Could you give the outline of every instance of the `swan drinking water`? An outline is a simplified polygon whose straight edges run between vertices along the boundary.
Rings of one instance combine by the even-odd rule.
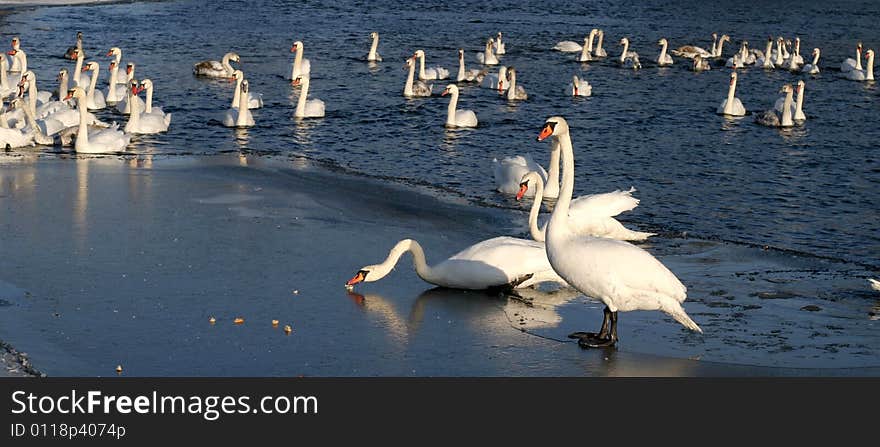
[[[447,127],[457,128],[470,127],[476,127],[478,123],[476,115],[472,110],[457,110],[457,106],[459,95],[459,88],[454,84],[449,84],[445,89],[441,95],[442,96],[449,94],[451,95],[447,112],[447,119],[445,125]]]
[[[743,116],[747,113],[739,98],[735,97],[735,93],[737,80],[737,74],[735,71],[730,73],[730,80],[728,93],[727,97],[719,106],[716,113],[724,115],[737,116]]]
[[[432,95],[432,85],[429,85],[420,80],[415,80],[415,71],[416,59],[415,56],[408,58],[403,69],[409,70],[403,93],[404,97],[428,97]]]
[[[419,79],[422,80],[447,79],[449,76],[449,72],[447,69],[437,66],[425,69],[425,52],[422,50],[417,50],[413,56],[419,59]]]
[[[204,61],[194,64],[193,69],[193,75],[217,78],[231,78],[234,70],[230,62],[240,62],[240,56],[233,52],[228,52],[223,56],[221,61],[209,60]]]
[[[701,333],[701,329],[687,314],[681,304],[686,300],[686,288],[671,271],[649,253],[627,242],[576,234],[571,225],[569,215],[574,183],[574,167],[573,150],[567,122],[563,117],[554,116],[547,119],[538,137],[540,141],[552,136],[559,142],[562,153],[563,173],[562,191],[547,225],[545,247],[548,259],[554,271],[570,285],[585,295],[602,301],[605,305],[603,324],[598,333],[575,332],[568,337],[577,338],[581,348],[613,346],[617,341],[617,313],[638,310],[661,310],[689,329]]]
[[[393,247],[385,261],[380,264],[364,266],[345,285],[352,286],[358,283],[378,281],[388,275],[393,269],[403,254],[411,251],[413,258],[413,265],[419,277],[426,282],[442,287],[471,290],[482,290],[496,288],[521,288],[533,286],[542,282],[564,283],[550,266],[542,243],[510,237],[497,237],[474,244],[432,267],[427,264],[423,248],[417,241],[410,239],[401,240]]]
[[[627,229],[613,217],[621,213],[634,209],[640,201],[630,195],[636,190],[632,188],[627,191],[616,190],[612,192],[582,196],[572,200],[569,215],[572,231],[577,234],[621,240],[645,240],[655,233],[638,232]],[[521,180],[520,189],[516,196],[518,202],[529,190],[534,190],[534,198],[529,217],[530,234],[535,241],[544,242],[547,224],[539,228],[537,222],[542,200],[544,196],[543,189],[544,183],[539,173],[533,171],[524,175]],[[535,185],[530,189],[529,184]]]
[[[378,32],[371,32],[370,36],[372,40],[371,46],[367,56],[367,61],[374,62],[381,62],[382,60],[381,56],[379,55],[377,51],[379,40],[379,36]]]
[[[290,75],[291,82],[299,77],[306,77],[310,76],[310,61],[303,58],[304,49],[302,41],[297,41],[292,44],[290,51],[296,53],[294,61],[292,65],[291,76]]]
[[[321,117],[325,117],[325,105],[323,101],[318,99],[308,99],[308,94],[310,78],[308,77],[298,77],[294,82],[294,86],[301,85],[300,95],[298,101],[294,116],[297,118]]]
[[[568,86],[566,91],[567,95],[572,96],[580,96],[584,97],[591,96],[592,86],[584,79],[579,78],[577,75],[573,75],[572,81]]]

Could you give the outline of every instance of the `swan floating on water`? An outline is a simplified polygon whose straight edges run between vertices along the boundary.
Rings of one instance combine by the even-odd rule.
[[[861,42],[858,42],[856,49],[856,59],[848,58],[843,61],[840,67],[840,71],[844,74],[853,70],[862,70],[861,62],[862,44]]]
[[[459,69],[456,78],[457,82],[482,82],[488,70],[471,69],[469,70],[465,68],[465,53],[464,49],[458,49]]]
[[[319,118],[325,116],[325,105],[323,101],[319,99],[308,99],[308,94],[310,81],[310,77],[298,77],[294,82],[294,85],[301,85],[300,95],[298,99],[297,106],[294,115],[297,118]]]
[[[498,32],[495,39],[494,44],[494,50],[496,55],[502,55],[506,54],[506,48],[505,44],[502,40],[502,33]]]
[[[813,74],[818,74],[820,71],[818,64],[821,52],[819,48],[814,48],[812,52],[813,58],[811,63],[804,65],[801,71],[802,73]]]
[[[290,79],[292,83],[296,78],[303,77],[310,77],[310,62],[308,59],[304,59],[304,47],[302,41],[295,41],[291,47],[290,52],[295,53],[294,63],[292,63]]]
[[[804,100],[805,88],[805,82],[800,79],[796,85],[797,97],[794,104],[790,105],[792,117],[796,121],[802,121],[807,120],[802,108]],[[774,106],[775,111],[782,113],[785,101],[785,96],[778,98]]]
[[[479,124],[475,113],[471,110],[458,110],[457,106],[459,95],[459,88],[454,84],[448,84],[440,96],[451,95],[447,111],[446,127],[456,128],[475,127]]]
[[[857,81],[874,81],[873,67],[874,63],[874,49],[870,49],[865,52],[866,58],[866,69],[861,69],[857,68],[845,73],[846,79]]]
[[[372,41],[372,43],[366,59],[371,62],[381,62],[382,58],[377,51],[379,40],[379,36],[378,32],[371,32],[370,36]]]
[[[83,37],[83,32],[77,32],[76,37],[76,42],[74,46],[68,48],[64,54],[64,58],[69,59],[75,59],[75,55],[74,52],[77,51],[85,55],[82,47]]]
[[[737,74],[735,71],[730,73],[730,80],[728,94],[719,106],[716,112],[718,114],[734,116],[743,116],[746,114],[746,110],[742,104],[739,98],[735,97],[735,93],[737,80]]]
[[[415,73],[416,57],[414,56],[408,58],[403,69],[409,70],[403,93],[404,97],[428,97],[432,95],[432,85],[429,85],[420,80],[415,80]]]
[[[233,98],[231,103],[231,107],[236,108],[239,106],[240,84],[245,79],[244,74],[241,70],[235,70],[232,77],[236,82]],[[257,109],[263,107],[263,95],[259,93],[249,92],[247,102],[249,109]]]
[[[240,91],[239,102],[239,107],[235,108],[230,107],[226,112],[223,121],[223,125],[227,127],[238,127],[236,128],[250,127],[254,126],[255,122],[248,106],[249,80],[243,79],[239,87]]]
[[[240,62],[240,56],[233,52],[228,52],[223,56],[221,61],[209,60],[199,62],[193,65],[193,71],[194,75],[216,78],[231,78],[234,71],[231,62]]]
[[[580,96],[584,97],[591,96],[592,87],[586,79],[580,79],[577,75],[573,75],[572,82],[568,85],[566,90],[566,94],[570,96]]]
[[[449,71],[443,67],[437,66],[425,69],[425,51],[420,49],[414,53],[414,57],[418,58],[420,66],[418,75],[420,80],[438,80],[447,79],[449,76]]]
[[[124,128],[124,132],[132,134],[153,134],[167,131],[171,120],[171,114],[161,116],[154,114],[148,114],[140,108],[141,103],[130,100],[132,104],[132,109],[127,123]],[[145,90],[144,87],[133,80],[130,85],[129,96],[137,96],[140,92]]]
[[[484,65],[497,65],[499,61],[494,52],[494,39],[490,38],[486,42],[483,53],[477,53],[476,57],[479,62]]]
[[[507,71],[507,76],[509,84],[506,94],[506,98],[511,101],[516,100],[526,100],[528,96],[525,90],[521,85],[517,85],[516,80],[516,69],[513,67],[509,67]]]
[[[775,108],[766,111],[755,116],[755,122],[762,125],[770,127],[789,127],[794,126],[792,110],[792,103],[793,89],[790,84],[785,84],[780,91],[780,92],[785,94],[781,115],[777,115]]]
[[[116,124],[105,129],[95,131],[90,134],[88,124],[89,119],[85,105],[86,93],[82,87],[77,86],[71,89],[66,99],[76,98],[77,107],[80,116],[78,129],[74,149],[78,153],[113,153],[123,151],[130,141],[131,135],[125,133],[119,130]]]
[[[661,46],[661,50],[656,60],[655,61],[658,66],[666,66],[673,65],[674,62],[672,58],[667,52],[668,42],[666,38],[662,38],[658,41],[658,45]]]

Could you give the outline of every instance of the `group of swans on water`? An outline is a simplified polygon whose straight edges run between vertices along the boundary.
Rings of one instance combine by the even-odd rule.
[[[532,287],[544,283],[554,283],[564,287],[570,287],[589,297],[600,300],[605,304],[604,321],[598,333],[577,332],[570,335],[583,347],[601,347],[614,345],[617,341],[617,311],[658,310],[665,312],[687,328],[697,332],[703,332],[681,306],[686,297],[686,287],[658,260],[648,252],[625,240],[645,240],[653,234],[629,230],[614,218],[617,214],[634,208],[639,201],[631,196],[633,189],[586,196],[572,200],[574,181],[573,149],[567,121],[558,116],[547,119],[538,137],[539,141],[553,136],[551,148],[551,172],[549,176],[541,167],[523,166],[516,172],[524,172],[519,179],[517,195],[520,199],[531,191],[534,200],[529,217],[529,227],[533,240],[502,236],[489,239],[473,245],[437,264],[428,265],[424,251],[417,241],[405,239],[397,243],[383,263],[364,266],[346,284],[347,288],[362,282],[377,281],[388,275],[404,253],[411,252],[416,273],[425,281],[443,287],[473,290]],[[559,196],[549,220],[542,228],[537,225],[537,214],[544,195]],[[558,183],[560,160],[562,179],[561,189]],[[511,167],[508,177],[516,175]]]
[[[795,121],[802,122],[807,119],[803,111],[805,84],[804,80],[799,80],[796,85],[797,95],[796,102],[793,98],[795,88],[789,84],[784,85],[781,90],[783,96],[777,99],[773,108],[755,116],[755,121],[759,124],[771,127],[790,127],[794,125]],[[718,114],[732,116],[742,116],[746,115],[746,110],[739,98],[735,96],[738,76],[736,70],[730,74],[730,80],[727,97],[721,103],[715,112]]]
[[[102,92],[97,86],[101,72],[99,61],[85,62],[82,46],[82,33],[77,33],[77,43],[65,52],[65,58],[76,60],[72,73],[66,68],[60,69],[57,76],[58,88],[53,91],[39,90],[36,75],[28,66],[27,54],[21,47],[20,37],[15,36],[12,41],[11,60],[0,54],[0,147],[13,148],[36,145],[54,145],[57,138],[64,146],[72,144],[75,151],[81,153],[104,153],[121,151],[128,145],[133,134],[147,134],[167,131],[172,117],[152,103],[154,88],[151,79],[135,80],[135,64],[131,61],[122,69],[122,50],[118,47],[111,48],[105,55],[111,58],[108,64],[108,85]],[[101,121],[91,112],[113,108],[117,113],[128,116],[128,120],[121,131],[118,124]],[[3,102],[9,98],[9,108],[2,109]],[[146,91],[146,102],[138,95]]]

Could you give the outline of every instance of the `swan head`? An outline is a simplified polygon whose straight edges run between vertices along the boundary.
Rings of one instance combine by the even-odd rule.
[[[820,50],[818,47],[813,49],[812,54],[815,56],[819,56],[820,54]]]
[[[448,94],[453,94],[451,95],[456,96],[460,93],[458,87],[454,84],[448,84],[444,90],[441,94],[441,96],[444,96]]]
[[[595,28],[591,29],[591,30],[589,34],[590,36],[594,36],[598,34],[599,32],[599,30]]]
[[[370,33],[370,38],[373,39],[377,39],[379,36],[378,32],[374,32],[376,31]]]
[[[153,84],[151,80],[147,78],[148,79],[143,79],[140,83],[139,91],[143,91],[145,90],[149,91],[153,89]]]
[[[717,33],[713,32],[712,34],[713,40],[717,40],[718,36]]]
[[[245,78],[245,80],[242,80],[241,86],[241,90],[242,94],[247,94],[249,91],[249,87],[248,82]],[[299,79],[301,78],[296,78]]]
[[[81,41],[83,37],[83,33],[80,31],[78,31],[76,35],[76,40]]]
[[[228,57],[228,60],[236,62],[240,62],[240,56],[236,53],[232,52],[228,52],[224,57]]]
[[[726,34],[725,34],[721,36],[720,40],[722,41],[729,42],[730,40],[730,36]]]
[[[415,62],[415,56],[413,56],[411,57],[406,59],[405,65],[404,65],[403,69],[405,70],[413,66]]]
[[[23,106],[24,102],[24,99],[20,97],[15,97],[17,98],[12,99],[9,104],[9,108],[10,110],[14,110],[18,108]]]
[[[19,50],[20,48],[20,40],[18,36],[14,36],[12,40],[11,45],[14,50]]]
[[[869,65],[873,62],[874,56],[874,50],[872,49],[870,49],[865,52],[865,53],[867,60],[868,58],[869,64]]]
[[[133,73],[135,68],[135,64],[131,62],[128,62],[126,66],[126,74],[129,75]]]
[[[621,39],[619,44],[622,45],[628,45],[629,43],[628,38],[625,37]]]
[[[99,69],[99,65],[96,61],[92,61],[85,65],[82,69],[83,72],[88,71],[92,71],[97,72]]]
[[[786,84],[781,88],[780,93],[793,93],[793,88],[791,84]]]
[[[57,80],[60,81],[68,77],[68,71],[66,68],[62,68],[58,73]]]
[[[668,39],[663,38],[659,39],[657,44],[660,46],[669,44],[668,43],[667,40]]]
[[[67,91],[69,92],[64,99],[68,100],[73,98],[79,100],[85,98],[86,96],[85,90],[81,87],[77,86]]]
[[[234,70],[232,75],[232,79],[235,80],[244,79],[244,75],[242,70]]]
[[[130,91],[132,96],[137,96],[140,92],[144,90],[144,89],[140,87],[138,82],[136,81],[138,80],[132,80],[129,84]]]
[[[458,50],[459,60],[463,60],[464,58],[464,50],[462,49],[460,49]]]
[[[424,51],[420,49],[421,50],[416,50],[413,56],[415,58],[423,58],[425,57],[425,53]]]
[[[737,73],[736,71],[732,71],[730,77],[730,85],[732,85],[736,82],[737,78]]]
[[[121,49],[118,47],[112,47],[107,53],[106,55],[107,57],[119,55],[121,56]]]
[[[542,179],[538,173],[534,171],[531,171],[522,176],[519,186],[519,190],[516,195],[516,200],[520,201],[528,191],[530,182],[537,186],[538,182],[543,183]]]
[[[569,128],[565,119],[560,116],[552,116],[546,120],[537,138],[537,141],[542,141],[550,136],[558,136],[567,133]]]
[[[502,37],[502,32],[498,32],[497,35],[498,40],[500,41]]]

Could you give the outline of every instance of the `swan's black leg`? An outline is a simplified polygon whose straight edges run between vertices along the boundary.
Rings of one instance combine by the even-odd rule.
[[[616,313],[612,313],[606,305],[604,312],[603,322],[599,333],[585,332],[576,332],[568,335],[568,338],[577,339],[579,340],[579,344],[585,340],[589,343],[599,342],[608,338],[609,324],[613,317],[614,324],[612,324],[614,330],[616,331]]]
[[[601,332],[598,337],[588,338],[580,338],[578,342],[579,346],[583,348],[596,348],[611,347],[615,345],[618,339],[617,332],[617,312],[612,312],[606,308],[606,321],[610,319],[610,333],[605,330],[605,324],[603,324],[604,337]]]

